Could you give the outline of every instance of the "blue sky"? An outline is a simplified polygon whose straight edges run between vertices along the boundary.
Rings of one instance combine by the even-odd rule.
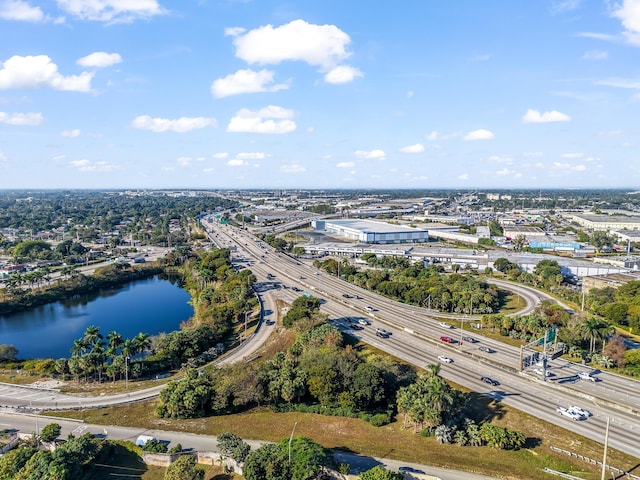
[[[278,1],[274,0],[0,0],[0,188],[583,188],[638,188],[640,179],[640,0],[375,0]]]

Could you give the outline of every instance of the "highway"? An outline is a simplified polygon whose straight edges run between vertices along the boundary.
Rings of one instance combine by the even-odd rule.
[[[546,380],[534,373],[518,372],[519,349],[482,336],[478,330],[442,327],[436,313],[422,308],[397,303],[320,271],[305,263],[275,251],[246,231],[204,219],[202,224],[208,229],[211,240],[219,247],[231,248],[235,268],[250,268],[259,281],[256,287],[267,311],[276,313],[275,302],[277,297],[291,303],[304,290],[324,300],[321,309],[335,325],[351,335],[418,367],[437,362],[438,355],[445,355],[453,359],[453,363],[441,365],[441,373],[443,377],[535,416],[600,442],[604,442],[606,419],[611,418],[609,445],[640,459],[640,446],[637,441],[637,434],[640,430],[638,382],[604,372],[597,373],[598,383],[577,380],[577,373],[588,369],[559,359],[550,362],[550,371],[555,375]],[[95,397],[77,397],[56,392],[0,384],[0,406],[50,410],[104,406],[140,401],[156,396],[163,386],[118,395]],[[240,361],[252,355],[275,327],[262,323],[255,336],[223,361]],[[579,405],[595,414],[587,420],[577,422],[556,414],[556,406]],[[517,292],[527,300],[526,310],[534,308],[542,293],[520,286]],[[350,328],[350,319],[367,319],[371,324],[356,332]],[[391,332],[389,338],[376,337],[374,330],[379,327]],[[500,382],[496,387],[480,381],[481,376],[488,376]],[[478,343],[459,342],[465,336],[472,336]],[[439,339],[448,335],[454,341],[448,344]],[[480,346],[489,347],[493,353],[479,351]]]
[[[348,283],[289,256],[276,252],[246,231],[211,222],[209,226],[212,240],[219,246],[232,248],[234,261],[240,267],[248,267],[261,279],[269,275],[273,277],[263,287],[273,289],[284,301],[291,302],[301,294],[290,287],[299,288],[323,299],[321,311],[328,315],[331,322],[349,334],[397,357],[419,367],[438,362],[437,357],[443,354],[453,359],[453,363],[441,365],[441,373],[443,377],[542,419],[603,443],[607,417],[611,418],[609,446],[640,458],[640,446],[637,441],[637,435],[640,430],[640,407],[639,382],[604,372],[596,373],[597,382],[578,380],[577,373],[590,369],[559,359],[550,362],[549,371],[554,375],[545,380],[535,372],[519,372],[519,349],[485,337],[477,330],[441,327],[442,320],[426,309],[397,303]],[[573,421],[557,414],[556,406],[578,405],[591,411],[594,415],[585,421]],[[548,295],[520,285],[517,292],[527,301],[526,313],[540,300]],[[371,323],[362,330],[353,331],[350,327],[350,319],[366,319]],[[383,328],[391,333],[390,338],[380,338],[374,334],[377,327]],[[488,376],[501,383],[497,386],[488,385],[479,379],[483,376]],[[473,336],[477,343],[460,342],[461,337]],[[484,353],[477,349],[482,345],[493,349],[494,353]],[[439,339],[448,335],[455,342],[446,344]],[[343,298],[345,293],[353,298]]]

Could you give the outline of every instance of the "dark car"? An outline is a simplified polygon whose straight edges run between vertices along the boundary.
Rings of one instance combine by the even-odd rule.
[[[421,470],[412,467],[406,466],[402,466],[398,468],[398,471],[401,473],[408,473],[425,474],[425,472]]]
[[[464,341],[470,343],[476,343],[479,341],[474,338],[469,336],[466,336],[461,339]]]
[[[341,295],[344,296],[342,297],[349,299],[353,297],[349,294],[345,293]]]
[[[446,336],[442,336],[441,335],[440,340],[447,343],[453,343],[453,339],[450,337]]]
[[[390,334],[389,332],[384,329],[380,328],[377,328],[376,331],[376,336],[383,338],[388,338]]]
[[[481,346],[480,348],[479,346],[479,350],[486,353],[493,353],[494,351],[494,350],[490,348],[485,346]]]
[[[481,377],[481,381],[482,381],[489,384],[494,386],[498,386],[500,384],[498,381],[486,376],[482,376],[484,377]]]

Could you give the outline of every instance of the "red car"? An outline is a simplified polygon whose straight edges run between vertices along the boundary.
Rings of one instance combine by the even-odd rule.
[[[442,336],[441,335],[440,340],[447,343],[453,343],[453,339],[450,337],[446,336]]]

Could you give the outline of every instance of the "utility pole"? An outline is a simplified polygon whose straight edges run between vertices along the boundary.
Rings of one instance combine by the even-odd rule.
[[[610,417],[607,417],[607,422],[605,434],[604,449],[604,451],[602,465],[601,480],[605,480],[606,468],[607,455],[608,441],[609,433]]]
[[[291,433],[289,443],[288,448],[289,466],[291,463],[291,446],[294,432],[298,422],[295,422]]]

